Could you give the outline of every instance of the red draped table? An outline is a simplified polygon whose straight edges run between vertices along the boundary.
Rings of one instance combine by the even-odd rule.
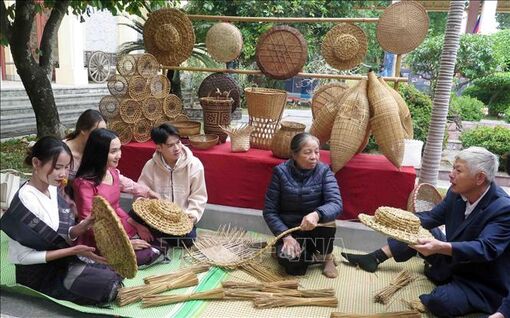
[[[270,182],[273,168],[284,160],[273,157],[271,151],[252,149],[245,153],[231,153],[230,148],[230,143],[225,143],[206,150],[199,150],[191,148],[195,156],[199,158],[205,167],[205,176],[209,203],[237,207],[257,209],[263,209],[265,193]],[[407,205],[407,199],[414,186],[416,176],[415,169],[410,167],[395,168],[383,155],[358,154],[348,162],[346,166],[335,175],[340,188],[344,209],[341,219],[355,219],[359,213],[373,214],[379,206],[391,206],[405,209]],[[122,157],[119,164],[119,169],[122,174],[136,181],[140,174],[145,162],[151,158],[155,150],[154,142],[150,141],[145,143],[138,143],[132,142],[122,146]],[[321,161],[330,165],[329,151],[321,150]]]

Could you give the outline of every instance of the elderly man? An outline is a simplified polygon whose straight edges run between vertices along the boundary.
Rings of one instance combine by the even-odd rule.
[[[410,246],[392,239],[388,239],[388,245],[367,255],[342,254],[349,262],[373,273],[381,263],[392,256],[398,262],[407,261],[418,252],[426,260],[425,275],[438,285],[431,293],[420,296],[421,301],[432,314],[439,316],[458,316],[477,311],[488,313],[496,312],[510,289],[510,197],[498,186],[493,182],[498,168],[498,158],[486,149],[478,147],[471,147],[460,152],[456,157],[450,177],[451,186],[444,200],[431,211],[417,213],[423,227],[431,231],[436,239],[420,239],[418,245]],[[445,224],[446,233],[441,232],[437,227]]]

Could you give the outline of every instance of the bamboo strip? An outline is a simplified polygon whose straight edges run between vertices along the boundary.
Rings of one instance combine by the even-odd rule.
[[[298,280],[283,280],[281,281],[276,281],[264,283],[239,282],[229,281],[222,282],[222,287],[232,289],[258,290],[262,290],[264,288],[278,288],[297,289],[299,285]]]
[[[277,272],[269,268],[257,263],[247,263],[242,265],[241,264],[241,269],[246,272],[260,281],[265,282],[269,282],[280,281],[285,279],[285,277]]]
[[[388,286],[384,288],[380,291],[374,296],[374,301],[380,303],[384,304],[386,305],[396,292],[410,283],[416,279],[410,272],[404,269],[398,274],[394,277]]]
[[[255,308],[270,308],[281,307],[304,306],[310,306],[333,307],[337,307],[338,303],[338,299],[335,297],[308,298],[292,297],[283,297],[279,296],[267,297],[268,296],[254,299],[253,303]]]
[[[192,67],[170,66],[162,65],[161,68],[163,69],[184,71],[199,72],[209,72],[214,73],[218,72],[223,73],[228,73],[243,74],[263,76],[264,74],[259,70],[228,69],[224,68],[208,68]],[[296,76],[311,78],[335,79],[354,80],[359,80],[366,79],[368,76],[358,75],[332,74],[311,73],[300,72]],[[409,78],[405,77],[383,77],[384,80],[388,82],[407,82]]]
[[[142,300],[142,308],[152,307],[181,302],[192,300],[200,300],[223,299],[225,295],[223,288],[217,288],[207,291],[194,293],[182,295],[152,295],[144,296]]]
[[[332,18],[324,17],[320,18],[300,17],[250,17],[228,16],[200,15],[187,15],[188,18],[193,21],[215,21],[238,22],[267,22],[290,23],[324,23],[328,22],[341,23],[377,23],[380,18]]]
[[[335,297],[335,291],[333,288],[319,289],[309,289],[299,290],[282,288],[266,287],[260,291],[277,295],[308,298],[327,297]]]
[[[183,275],[187,273],[193,273],[198,274],[203,272],[207,272],[209,270],[210,266],[206,264],[200,264],[198,265],[194,265],[190,267],[181,269],[177,271],[165,274],[148,276],[144,278],[144,283],[147,284],[156,283],[171,280]]]
[[[402,58],[402,54],[398,54],[396,58],[395,70],[394,77],[398,77],[400,73],[401,69]],[[394,89],[397,90],[398,90],[398,81],[394,83]]]

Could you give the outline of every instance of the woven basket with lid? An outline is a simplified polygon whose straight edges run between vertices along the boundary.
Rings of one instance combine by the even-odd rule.
[[[272,140],[271,146],[271,150],[274,156],[280,158],[286,159],[290,158],[292,154],[291,152],[290,145],[293,137],[298,134],[304,131],[306,127],[304,124],[295,122],[287,121],[281,121],[280,124],[280,128],[275,134]]]
[[[219,90],[222,92],[226,91],[229,92],[229,96],[235,101],[232,105],[232,113],[240,104],[241,94],[241,90],[237,82],[230,75],[222,73],[213,73],[204,79],[199,87],[198,92],[199,98],[211,96],[215,91]]]
[[[228,92],[218,93],[218,95],[209,97],[200,98],[200,102],[203,111],[204,131],[207,134],[217,134],[221,143],[225,142],[228,135],[223,130],[220,126],[229,126],[231,119],[231,111],[234,100],[228,96]]]

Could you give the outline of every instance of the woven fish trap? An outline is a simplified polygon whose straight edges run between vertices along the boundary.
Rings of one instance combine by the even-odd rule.
[[[286,159],[290,158],[292,153],[290,147],[291,141],[295,135],[305,131],[306,125],[300,123],[288,121],[281,121],[279,130],[275,134],[272,140],[271,145],[271,150],[274,156],[280,158]]]
[[[408,107],[405,101],[402,97],[399,92],[398,92],[386,83],[383,78],[379,78],[379,80],[391,94],[394,98],[397,104],[400,119],[404,133],[404,139],[413,139],[414,135],[412,118]]]
[[[398,107],[396,101],[388,91],[377,79],[373,72],[368,72],[368,98],[373,116],[370,121],[372,132],[381,151],[390,161],[395,167],[400,168],[402,162],[404,151],[404,134],[398,112]]]
[[[199,98],[208,97],[218,90],[222,92],[229,91],[229,97],[235,101],[232,105],[232,112],[240,105],[241,93],[242,92],[236,80],[232,78],[229,74],[219,73],[213,73],[204,79],[199,87],[198,92]]]
[[[225,143],[227,135],[220,126],[228,126],[231,121],[231,111],[233,102],[234,102],[232,98],[228,98],[228,93],[226,98],[210,97],[206,97],[200,98],[200,103],[202,107],[203,112],[204,132],[207,134],[214,134],[218,135],[221,143]]]
[[[141,76],[137,75],[130,77],[128,83],[128,93],[131,98],[137,100],[142,100],[147,97],[148,97],[150,92],[149,91],[148,86],[147,79]]]
[[[163,103],[163,112],[168,118],[174,117],[178,115],[182,112],[183,106],[183,104],[181,100],[178,96],[173,94],[170,94],[164,98]]]
[[[97,246],[102,255],[106,258],[109,265],[121,276],[127,278],[133,278],[137,272],[137,265],[135,253],[131,243],[125,231],[119,218],[116,213],[110,205],[107,200],[100,196],[95,196],[93,200],[92,213],[95,217],[93,228],[94,235]]]
[[[109,120],[110,120],[119,116],[120,112],[120,104],[119,99],[113,96],[105,96],[100,100],[99,105],[99,110],[104,117]]]
[[[225,63],[236,59],[240,55],[243,44],[243,39],[240,30],[232,24],[223,22],[220,22],[215,24],[208,30],[205,42],[208,52],[216,61]]]
[[[136,200],[133,204],[133,211],[139,216],[149,225],[153,228],[170,235],[184,235],[190,232],[193,227],[193,223],[186,213],[176,204],[167,200],[153,199],[142,199],[144,198]]]
[[[107,85],[109,91],[111,95],[118,97],[121,97],[126,95],[128,91],[128,83],[126,78],[121,75],[115,74],[112,78],[108,80]]]
[[[133,54],[125,54],[120,57],[117,61],[117,70],[121,75],[126,76],[130,76],[135,75],[137,68],[136,69],[137,63],[137,56]]]
[[[136,141],[141,143],[150,140],[151,136],[150,133],[153,126],[152,122],[146,118],[142,118],[136,122],[133,127],[133,139]]]
[[[250,136],[255,127],[245,124],[244,124],[239,127],[234,128],[219,126],[230,136],[231,146],[231,152],[247,152],[250,148]]]
[[[151,54],[149,53],[144,53],[138,58],[137,63],[137,73],[141,76],[145,78],[149,78],[153,76],[157,75],[158,70],[160,65],[156,58]]]
[[[141,117],[142,115],[142,108],[141,104],[137,101],[133,99],[126,99],[121,102],[120,107],[120,115],[122,120],[127,123],[132,124],[136,123]]]
[[[121,142],[121,144],[126,144],[130,142],[133,138],[132,126],[122,121],[111,121],[109,122],[108,123],[108,128],[116,132]]]
[[[361,80],[357,86],[348,94],[340,107],[335,119],[331,135],[330,146],[330,153],[333,173],[335,173],[344,167],[347,162],[358,152],[364,141],[370,117],[367,93],[367,80]]]
[[[153,121],[157,120],[163,116],[163,99],[159,99],[154,97],[148,97],[142,101],[142,112],[145,118],[149,120]]]
[[[154,97],[158,98],[162,98],[168,96],[170,92],[170,83],[167,77],[163,75],[157,75],[150,78],[149,86],[150,94]]]
[[[326,105],[330,101],[335,100],[344,93],[349,87],[345,84],[337,82],[333,82],[335,83],[331,83],[324,85],[320,86],[314,93],[312,99],[312,104],[311,108],[312,112],[312,118],[314,119],[319,109]]]
[[[426,183],[421,183],[416,186],[410,194],[408,200],[407,206],[407,210],[414,213],[417,212],[430,211],[443,200],[442,196],[439,192],[433,185]]]

